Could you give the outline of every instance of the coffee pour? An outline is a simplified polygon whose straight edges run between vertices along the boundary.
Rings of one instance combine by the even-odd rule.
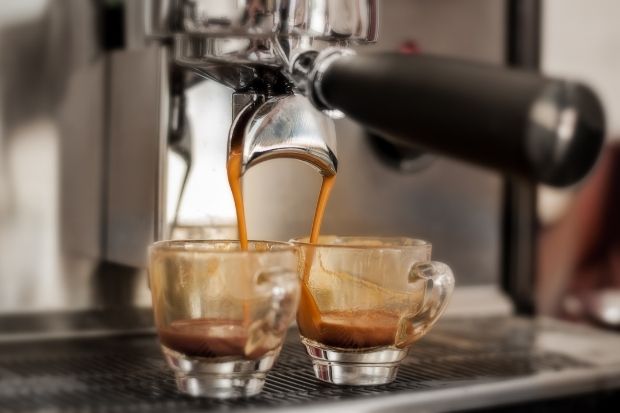
[[[228,176],[236,207],[241,248],[248,248],[241,177],[253,166],[273,158],[294,158],[314,166],[323,176],[310,238],[311,246],[303,269],[299,324],[306,327],[308,336],[325,338],[312,329],[327,334],[340,329],[343,322],[339,314],[320,313],[307,285],[322,220],[337,171],[336,142],[332,118],[346,116],[400,146],[436,152],[538,182],[556,186],[570,185],[586,175],[596,160],[604,138],[604,114],[598,97],[586,85],[545,77],[535,73],[436,56],[387,53],[357,55],[350,47],[375,42],[378,34],[378,0],[231,0],[158,2],[149,1],[155,34],[168,39],[175,67],[188,69],[233,89],[233,120],[229,135]],[[347,337],[329,341],[334,345],[381,345],[394,332],[375,328],[374,340],[369,341],[369,326],[387,324],[389,317],[373,313],[364,318],[367,322],[351,323]],[[220,352],[230,351],[211,343]],[[245,315],[240,326],[247,327]]]
[[[317,241],[322,217],[337,169],[332,117],[347,116],[401,146],[433,151],[535,181],[557,186],[570,185],[585,176],[597,158],[604,138],[604,114],[598,97],[584,84],[548,78],[535,73],[441,57],[392,53],[356,55],[350,46],[375,42],[378,33],[377,0],[342,0],[254,1],[225,0],[207,1],[180,1],[181,7],[154,11],[155,21],[168,14],[174,38],[174,63],[232,88],[235,92],[233,99],[233,122],[229,136],[228,178],[233,192],[242,247],[247,246],[241,177],[252,166],[272,158],[295,158],[315,166],[324,176],[313,225],[311,241]],[[302,289],[302,301],[313,307]]]
[[[319,207],[315,216],[320,219],[327,202],[326,198],[337,171],[335,128],[331,120],[319,112],[302,96],[291,94],[275,97],[266,97],[262,95],[244,96],[235,95],[235,102],[245,98],[248,102],[238,112],[230,130],[227,168],[229,182],[235,203],[240,241],[243,249],[247,248],[247,234],[241,182],[242,175],[250,168],[260,163],[271,159],[282,158],[298,159],[315,167],[323,177],[323,183],[321,191]],[[315,221],[313,228],[321,225]]]
[[[227,167],[228,178],[235,205],[241,250],[248,250],[248,239],[242,190],[241,176],[252,166],[271,159],[280,158],[289,158],[301,160],[315,167],[323,177],[312,226],[310,242],[317,242],[325,210],[335,179],[337,168],[335,129],[332,121],[317,111],[304,97],[293,94],[266,99],[262,96],[252,96],[236,116],[230,131]],[[299,317],[308,317],[306,324],[318,326],[320,322],[319,309],[307,287],[310,266],[303,270]],[[237,95],[235,102],[243,97]]]

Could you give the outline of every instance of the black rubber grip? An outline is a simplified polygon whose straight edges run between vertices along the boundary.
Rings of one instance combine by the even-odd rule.
[[[316,83],[316,93],[327,107],[338,109],[351,118],[391,140],[419,147],[554,186],[564,186],[574,183],[586,175],[596,161],[604,140],[605,124],[603,108],[597,96],[584,84],[546,78],[536,73],[425,55],[376,54],[341,57],[331,63]]]

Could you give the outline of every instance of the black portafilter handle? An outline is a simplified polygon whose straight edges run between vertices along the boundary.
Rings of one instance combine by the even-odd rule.
[[[415,146],[554,186],[565,186],[576,182],[586,175],[595,163],[604,141],[605,123],[603,108],[596,94],[583,84],[544,77],[536,73],[425,55],[376,54],[372,55],[344,55],[331,60],[313,80],[314,100],[328,108],[337,109],[364,126],[401,145]]]

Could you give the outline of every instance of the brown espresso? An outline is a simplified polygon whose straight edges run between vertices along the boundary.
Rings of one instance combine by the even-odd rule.
[[[323,312],[315,335],[306,337],[325,345],[342,348],[365,348],[394,345],[399,319],[398,314],[377,310],[367,310],[365,311],[345,311]]]
[[[333,347],[355,349],[394,345],[400,316],[394,313],[378,310],[346,311],[333,311],[321,312],[308,286],[308,280],[315,252],[312,248],[307,248],[302,278],[302,285],[299,309],[297,317],[298,326],[303,336],[307,338],[325,345]],[[323,180],[316,207],[309,244],[317,244],[324,214],[331,191],[335,181],[335,176],[325,176]]]
[[[245,213],[242,189],[241,173],[242,151],[239,145],[231,146],[229,157],[227,164],[227,175],[235,206],[237,220],[238,234],[241,250],[248,250],[248,240]]]
[[[207,319],[176,320],[167,327],[160,329],[158,333],[162,344],[168,348],[188,356],[203,357],[215,357],[242,356],[248,359],[256,359],[267,353],[270,349],[263,347],[248,349],[247,344],[249,336],[247,328],[241,320]]]

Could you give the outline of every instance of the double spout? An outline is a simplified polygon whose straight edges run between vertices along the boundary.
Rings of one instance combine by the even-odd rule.
[[[337,169],[336,136],[333,122],[314,108],[307,99],[300,95],[292,94],[269,96],[253,93],[234,93],[233,98],[233,121],[229,137],[229,155],[234,148],[241,150],[241,174],[245,173],[248,169],[261,162],[275,158],[289,158],[301,160],[315,167],[324,176],[336,175]]]

